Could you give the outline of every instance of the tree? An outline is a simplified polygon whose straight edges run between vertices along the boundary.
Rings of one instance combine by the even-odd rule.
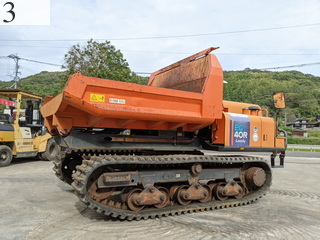
[[[87,45],[82,47],[78,44],[72,46],[68,52],[64,57],[64,63],[63,68],[68,69],[68,75],[75,73],[77,71],[81,71],[83,75],[114,80],[124,81],[127,82],[131,82],[132,73],[127,62],[123,57],[123,54],[107,41],[101,43],[91,40],[87,41]]]

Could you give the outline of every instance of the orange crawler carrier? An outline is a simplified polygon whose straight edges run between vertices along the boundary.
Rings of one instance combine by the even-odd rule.
[[[57,176],[74,187],[81,200],[92,208],[111,216],[129,219],[139,219],[221,207],[249,203],[264,195],[271,183],[271,171],[269,165],[263,160],[256,157],[221,155],[203,155],[203,149],[219,151],[271,151],[272,166],[277,153],[280,153],[280,161],[283,166],[286,137],[278,136],[279,131],[274,119],[267,117],[268,112],[257,105],[223,101],[223,71],[216,57],[209,53],[215,48],[210,48],[153,73],[147,86],[84,76],[79,72],[72,75],[63,91],[55,97],[46,98],[41,110],[46,126],[59,145],[61,150],[54,167]]]

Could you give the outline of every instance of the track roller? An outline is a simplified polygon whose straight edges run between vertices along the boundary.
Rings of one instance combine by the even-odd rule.
[[[145,189],[135,188],[132,189],[128,191],[124,191],[121,196],[122,201],[126,203],[127,203],[128,208],[132,210],[133,211],[138,211],[142,210],[145,206],[152,205],[153,205],[158,208],[162,208],[168,205],[170,199],[168,190],[166,188],[162,187],[157,188],[151,185],[147,185]]]
[[[197,200],[203,203],[210,201],[212,199],[211,194],[211,190],[209,186],[204,184],[202,185],[198,183],[195,183],[190,186],[187,185],[175,186],[171,188],[171,194],[170,192],[171,197],[175,199],[179,204],[183,205],[187,205],[191,203],[191,201]]]
[[[236,199],[240,199],[245,195],[245,191],[242,183],[237,183],[236,181],[232,180],[231,179],[228,183],[222,182],[213,185],[213,193],[216,198],[222,201],[224,201],[228,199],[228,197],[235,197]]]

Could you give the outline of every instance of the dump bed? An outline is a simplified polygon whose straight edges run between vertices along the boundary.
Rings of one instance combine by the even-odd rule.
[[[99,128],[135,129],[162,130],[175,130],[180,127],[185,131],[195,131],[213,123],[215,119],[222,118],[223,73],[217,58],[213,55],[208,53],[215,49],[211,48],[171,65],[152,74],[149,80],[148,86],[116,81],[84,76],[79,72],[72,75],[69,79],[63,91],[54,98],[47,97],[40,111],[45,119],[45,124],[51,133],[65,135],[74,127]]]

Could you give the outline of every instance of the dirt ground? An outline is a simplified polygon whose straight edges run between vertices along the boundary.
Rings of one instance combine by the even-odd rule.
[[[273,169],[273,183],[270,193],[254,204],[239,207],[145,220],[137,221],[124,221],[110,218],[89,209],[73,194],[73,189],[56,178],[53,172],[51,162],[19,160],[15,161],[8,167],[0,168],[0,239],[4,240],[9,239],[135,239],[286,239],[320,239],[320,189],[319,185],[320,159],[317,154],[312,157],[287,157],[285,169]]]

